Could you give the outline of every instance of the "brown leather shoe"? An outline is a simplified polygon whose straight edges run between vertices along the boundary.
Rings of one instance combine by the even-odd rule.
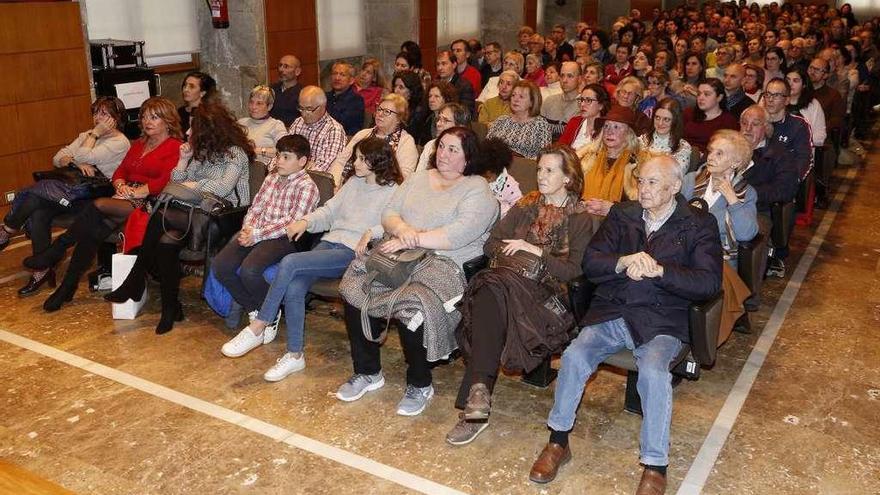
[[[571,452],[568,446],[563,447],[555,443],[548,443],[544,448],[532,466],[529,476],[530,480],[537,483],[547,483],[554,480],[560,467],[571,460]]]
[[[662,495],[665,493],[666,485],[666,477],[656,470],[645,468],[642,475],[639,485],[636,492],[636,495]]]

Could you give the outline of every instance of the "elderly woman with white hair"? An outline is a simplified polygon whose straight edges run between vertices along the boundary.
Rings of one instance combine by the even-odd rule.
[[[711,136],[708,146],[707,162],[700,169],[684,176],[681,192],[686,199],[700,198],[706,202],[709,211],[717,220],[723,252],[724,263],[722,317],[719,344],[728,338],[736,321],[744,312],[743,303],[751,293],[736,273],[738,243],[752,240],[758,234],[757,193],[742,175],[752,161],[752,145],[746,137],[739,132],[725,129],[717,131]]]
[[[275,98],[274,93],[267,85],[257,85],[251,91],[248,102],[248,116],[238,120],[239,124],[245,127],[248,138],[253,144],[258,160],[268,163],[275,157],[275,144],[279,139],[287,134],[287,129],[281,121],[269,115],[274,105]]]
[[[517,82],[522,74],[525,67],[525,59],[522,53],[515,51],[509,51],[504,55],[503,64],[503,71],[514,71],[518,77]],[[499,95],[499,89],[500,75],[489,78],[485,84],[481,93],[475,100],[480,103],[485,103],[489,100]]]

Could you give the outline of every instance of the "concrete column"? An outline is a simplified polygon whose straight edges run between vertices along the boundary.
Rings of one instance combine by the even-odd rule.
[[[365,0],[366,56],[378,58],[383,64],[384,74],[389,80],[393,74],[395,58],[403,42],[410,40],[418,41],[418,21],[416,0]]]
[[[197,6],[199,33],[201,45],[201,70],[215,77],[222,97],[230,110],[239,117],[247,115],[247,100],[251,89],[257,84],[266,82],[267,65],[266,56],[266,33],[263,0],[237,0],[229,3],[230,28],[224,29],[216,29],[212,27],[210,15],[204,0],[190,0],[195,2]]]
[[[518,47],[518,41],[517,36],[519,27],[523,25],[523,15],[524,9],[523,0],[483,0],[482,15],[482,39],[484,43],[495,41],[500,43],[505,52]]]
[[[582,0],[567,0],[564,5],[559,5],[553,0],[538,0],[544,2],[544,8],[543,25],[538,27],[541,34],[546,36],[552,29],[553,25],[558,24],[562,24],[566,26],[566,39],[572,38],[576,33],[573,32],[573,25],[581,19],[582,5]]]

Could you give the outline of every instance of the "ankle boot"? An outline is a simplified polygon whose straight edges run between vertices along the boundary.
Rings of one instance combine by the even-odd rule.
[[[28,268],[35,270],[45,270],[53,267],[65,258],[67,249],[75,243],[76,239],[66,231],[54,240],[49,248],[40,253],[28,257],[23,260],[23,265]]]
[[[135,262],[126,278],[118,288],[104,295],[104,299],[109,302],[118,303],[123,303],[130,299],[134,301],[139,301],[143,295],[146,284],[146,260],[142,255],[138,255]]]
[[[77,288],[77,282],[68,282],[67,277],[65,279],[51,295],[46,300],[43,305],[44,312],[54,312],[60,309],[64,303],[72,301],[72,300]]]
[[[184,316],[179,299],[180,269],[178,256],[182,246],[167,244],[159,244],[156,250],[156,261],[160,278],[160,288],[162,313],[156,328],[156,334],[163,334],[172,330],[175,322],[183,321]]]
[[[51,312],[57,311],[66,302],[71,301],[81,278],[91,265],[96,255],[99,241],[109,234],[110,228],[103,224],[93,229],[89,234],[80,235],[64,277],[59,287],[43,304],[44,311]]]

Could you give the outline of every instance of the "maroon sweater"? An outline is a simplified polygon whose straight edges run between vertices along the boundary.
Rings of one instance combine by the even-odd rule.
[[[706,154],[706,148],[711,137],[717,130],[726,129],[739,130],[739,123],[736,117],[726,111],[722,111],[720,115],[711,120],[699,122],[694,120],[694,106],[684,110],[684,138],[691,146],[697,149],[704,155]]]

